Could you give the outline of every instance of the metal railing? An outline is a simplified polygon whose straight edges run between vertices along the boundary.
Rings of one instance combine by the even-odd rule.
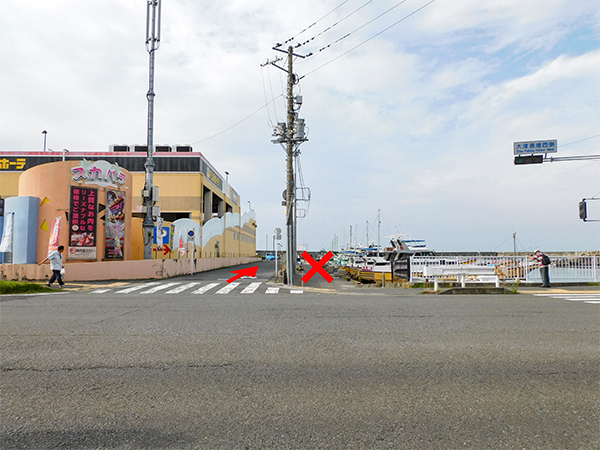
[[[410,282],[421,282],[426,281],[422,271],[425,266],[454,266],[458,267],[462,265],[481,266],[495,266],[495,274],[499,276],[501,281],[508,282],[539,283],[541,278],[538,262],[526,256],[440,256],[412,256],[410,262]],[[552,261],[549,272],[551,282],[569,283],[584,282],[598,282],[600,278],[600,256],[555,256],[549,255]],[[489,277],[474,275],[472,281],[490,282]],[[440,281],[455,281],[452,276]]]

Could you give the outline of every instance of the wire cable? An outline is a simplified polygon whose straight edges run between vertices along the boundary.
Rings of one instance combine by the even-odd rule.
[[[314,36],[301,43],[296,44],[295,48],[298,48],[311,42],[318,37],[324,34],[332,29],[348,18],[350,17],[363,8],[375,0],[369,0],[361,6],[352,12],[333,24]]]
[[[407,1],[408,0],[403,0],[398,3],[390,8],[369,21],[347,34],[343,36],[335,41],[325,46],[318,50],[319,53],[324,50],[329,48],[335,44],[343,40],[370,24],[387,14],[393,10]]]
[[[396,22],[389,26],[362,42],[327,62],[308,72],[299,78],[301,79],[311,74],[335,61],[353,51],[380,35],[397,25],[416,14],[422,10],[436,1],[437,0],[430,0],[430,1],[416,10],[405,16]]]
[[[600,133],[596,135],[592,136],[578,140],[576,141],[561,145],[561,148],[564,147],[581,142],[589,140],[595,138],[600,137]]]
[[[220,132],[208,137],[195,142],[191,143],[191,145],[201,143],[214,138],[230,130],[239,125],[253,116],[266,107],[270,104],[284,96],[281,93],[280,95],[263,105],[255,111],[250,114],[244,118],[225,129]]]
[[[311,28],[322,20],[324,19],[342,6],[350,0],[345,0],[339,5],[331,11],[298,33],[285,41],[281,44],[276,44],[276,47],[280,47],[295,39],[295,38]]]

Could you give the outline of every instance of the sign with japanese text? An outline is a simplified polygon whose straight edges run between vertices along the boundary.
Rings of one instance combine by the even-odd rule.
[[[126,193],[122,191],[106,190],[106,197],[105,233],[105,259],[121,259],[124,257],[123,252],[125,241],[125,201]]]
[[[72,180],[77,182],[82,181],[85,185],[93,184],[105,187],[112,187],[116,188],[125,184],[126,178],[120,167],[116,164],[112,164],[106,161],[92,161],[82,160],[78,166],[72,168],[71,171],[73,174]]]
[[[22,171],[25,167],[27,162],[26,158],[18,157],[4,157],[0,159],[0,171]]]
[[[544,140],[542,141],[530,141],[514,142],[513,147],[514,155],[530,154],[534,154],[557,153],[557,140]]]
[[[69,235],[69,249],[68,253],[69,259],[90,260],[96,260],[96,233],[98,193],[96,189],[72,186],[70,196]]]

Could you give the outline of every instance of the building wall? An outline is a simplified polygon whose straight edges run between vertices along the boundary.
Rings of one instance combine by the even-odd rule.
[[[70,190],[72,186],[87,187],[98,189],[98,205],[101,207],[106,205],[106,190],[122,190],[126,193],[125,200],[127,205],[132,203],[131,181],[131,173],[122,169],[126,182],[120,187],[104,187],[93,183],[87,184],[73,180],[72,168],[79,166],[80,161],[66,161],[64,162],[57,162],[36,166],[22,173],[19,180],[19,195],[38,197],[40,201],[38,220],[38,228],[37,249],[38,261],[46,257],[48,252],[48,245],[54,220],[57,216],[61,218],[61,227],[58,244],[64,246],[67,251],[65,261],[69,261],[68,223],[67,219],[70,207]],[[103,220],[96,220],[96,261],[104,260],[105,242],[105,228]],[[125,236],[124,259],[132,259],[131,232],[131,214],[125,214]]]
[[[241,199],[239,195],[205,158],[200,152],[155,154],[156,165],[152,182],[159,187],[159,205],[165,226],[171,226],[176,219],[190,218],[202,226],[209,224],[216,219],[223,219],[226,213],[241,215]],[[39,167],[62,163],[64,157],[68,163],[77,165],[82,160],[104,160],[129,170],[131,181],[127,199],[131,216],[128,225],[129,238],[128,251],[131,259],[144,259],[144,249],[143,214],[141,192],[145,184],[144,161],[144,152],[69,152],[64,155],[38,152],[0,152],[0,194],[3,198],[34,192],[38,193],[52,185],[49,180],[63,179],[58,173],[52,175],[44,173],[39,176],[26,175],[30,180],[25,183],[32,186],[19,193],[19,177]],[[222,236],[218,238],[221,256],[254,256],[256,252],[256,221],[253,214],[244,221],[232,225],[231,220],[221,231]],[[66,213],[68,209],[68,186],[62,186],[67,190],[66,203],[59,206],[49,204],[55,201],[54,187],[47,192],[53,194],[44,201],[46,195],[40,196],[41,210],[50,228],[54,219],[49,212],[53,210],[64,217],[62,225],[66,226]],[[196,256],[207,257],[216,255],[214,242],[209,245],[197,245]],[[179,253],[159,251],[154,245],[153,256],[160,259],[172,259],[180,257]],[[171,237],[170,248],[178,246]],[[45,234],[46,246],[49,233],[40,231]],[[67,176],[70,169],[66,169],[62,176]],[[38,252],[45,246],[38,243]]]

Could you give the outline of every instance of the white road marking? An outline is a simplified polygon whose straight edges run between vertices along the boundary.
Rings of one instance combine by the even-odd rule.
[[[210,290],[211,289],[219,285],[221,283],[210,283],[190,293],[193,294],[203,294]]]
[[[260,282],[256,282],[250,284],[240,292],[243,294],[251,294],[255,292],[262,283]]]
[[[194,282],[186,284],[170,290],[165,293],[167,294],[177,294],[182,292],[199,284],[199,282]]]
[[[280,289],[279,287],[268,287],[266,291],[266,294],[278,294]]]
[[[151,286],[158,284],[158,282],[149,282],[151,283],[147,283],[138,285],[122,290],[115,292],[119,294],[124,294],[129,293]]]
[[[162,284],[151,289],[144,291],[140,292],[140,294],[152,294],[157,292],[179,284],[181,283],[177,282],[172,282],[170,283]]]
[[[216,294],[227,294],[229,293],[238,286],[241,284],[239,283],[230,283],[230,284],[222,288],[218,291],[217,290]]]

